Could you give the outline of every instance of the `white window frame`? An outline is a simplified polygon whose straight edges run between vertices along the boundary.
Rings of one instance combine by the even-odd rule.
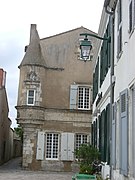
[[[27,105],[34,105],[35,103],[35,94],[36,94],[34,89],[31,89],[27,90]],[[29,98],[32,98],[33,99],[32,103],[29,103]],[[31,91],[33,91],[33,96],[30,96],[29,93]]]
[[[59,158],[59,134],[57,133],[46,133],[46,147],[45,145],[46,149],[45,154],[45,158],[48,160],[58,160]],[[50,150],[47,148],[49,148],[48,145],[49,147],[48,140],[48,135],[52,135],[52,138],[50,140],[50,147],[51,145]],[[54,156],[54,149],[56,148],[55,145],[57,146],[57,151],[55,151],[55,152],[57,155],[57,157],[52,157]],[[57,135],[57,144],[56,141],[54,141],[54,136]],[[48,154],[46,153],[50,152],[50,155],[52,156],[48,157]]]
[[[87,144],[89,142],[88,137],[89,137],[88,134],[81,134],[77,133],[75,136],[75,145],[76,149],[80,149],[78,148],[82,145],[80,144]]]
[[[90,110],[90,87],[88,86],[78,86],[78,109],[85,110]],[[88,94],[88,100],[87,97],[86,98],[87,95],[85,93],[87,92],[84,90],[88,89],[89,90]],[[82,87],[82,96],[81,98],[80,90]],[[86,102],[87,100],[86,104],[87,102],[86,106],[87,106],[89,107],[85,107],[85,100]]]
[[[134,31],[135,23],[135,0],[129,0],[129,33],[132,33],[133,29]]]

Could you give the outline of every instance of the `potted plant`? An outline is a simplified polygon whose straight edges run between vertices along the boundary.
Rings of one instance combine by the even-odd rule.
[[[78,173],[83,174],[89,174],[93,175],[95,172],[94,165],[93,167],[93,162],[98,161],[100,156],[100,154],[98,150],[96,148],[89,144],[83,144],[79,147],[80,148],[75,150],[75,154],[79,164],[80,164],[80,172]]]

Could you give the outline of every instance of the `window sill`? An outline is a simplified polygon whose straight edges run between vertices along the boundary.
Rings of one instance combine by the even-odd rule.
[[[47,161],[58,161],[60,159],[56,158],[58,159],[46,158]]]
[[[92,109],[88,109],[78,108],[78,110],[88,111]]]

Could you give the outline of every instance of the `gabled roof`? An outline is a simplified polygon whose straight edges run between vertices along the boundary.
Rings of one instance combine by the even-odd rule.
[[[91,31],[92,34],[98,34],[82,26],[71,30],[70,30],[60,33],[54,35],[44,38],[40,39],[41,41],[47,39],[51,38],[65,34],[75,31],[81,29],[85,29],[87,31]]]
[[[32,24],[31,26],[30,37],[30,42],[27,48],[26,52],[22,61],[19,67],[23,66],[30,65],[42,66],[46,68],[58,70],[57,69],[63,70],[65,61],[67,61],[63,59],[62,61],[60,60],[62,55],[65,51],[65,49],[69,48],[71,41],[74,41],[71,43],[75,43],[73,42],[76,41],[79,43],[79,34],[88,32],[90,33],[97,34],[82,26],[62,33],[61,33],[48,37],[40,39],[35,24]],[[63,38],[63,44],[60,44],[59,41],[61,41]],[[70,42],[69,40],[70,37]],[[74,36],[74,40],[73,39]]]

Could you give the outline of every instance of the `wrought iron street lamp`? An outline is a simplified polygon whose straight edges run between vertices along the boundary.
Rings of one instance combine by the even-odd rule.
[[[82,40],[80,44],[81,54],[81,58],[85,60],[89,59],[90,55],[90,52],[92,48],[91,40],[90,42],[87,37],[89,35],[87,34],[81,34],[79,35],[84,35],[85,36],[84,40]]]
[[[88,40],[88,36],[91,36],[97,38],[101,40],[108,40],[106,41],[111,42],[111,38],[110,37],[104,38],[101,37],[94,34],[85,33],[81,33],[83,34],[80,34],[80,36],[86,36],[83,38],[85,39],[81,41],[80,46],[81,54],[81,58],[85,60],[89,59],[91,50],[92,48],[92,44],[90,40]]]

